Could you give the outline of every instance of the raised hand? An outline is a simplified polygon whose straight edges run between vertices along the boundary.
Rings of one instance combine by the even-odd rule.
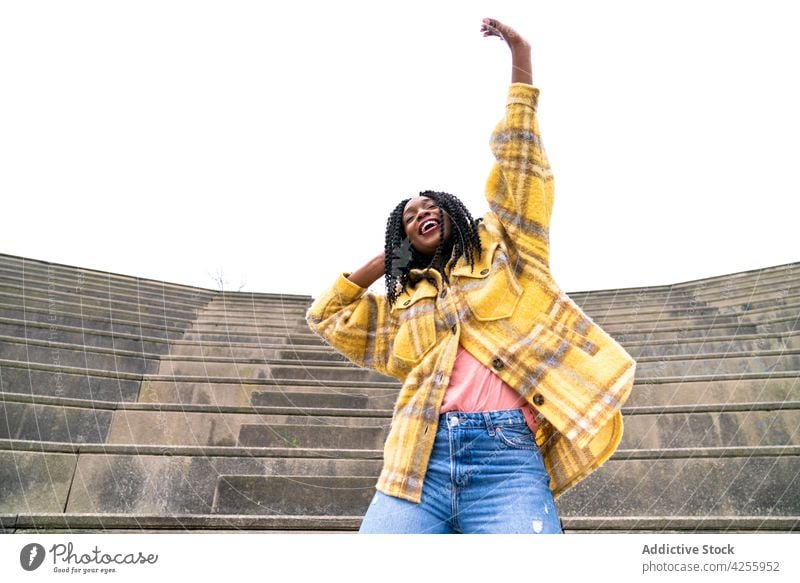
[[[532,68],[531,61],[530,46],[526,40],[515,30],[511,27],[491,18],[483,18],[481,26],[481,31],[484,37],[496,36],[505,41],[511,50],[512,56],[512,83],[516,82],[523,83],[532,84]]]
[[[515,30],[511,27],[502,23],[495,19],[487,18],[483,18],[481,26],[481,31],[484,37],[493,36],[497,36],[506,42],[512,50],[516,47],[529,47],[527,41]]]

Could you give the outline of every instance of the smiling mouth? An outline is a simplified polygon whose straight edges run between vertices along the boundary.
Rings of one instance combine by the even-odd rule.
[[[429,219],[422,223],[421,228],[420,226],[419,232],[421,235],[425,235],[429,233],[435,229],[439,226],[439,222],[434,219]]]

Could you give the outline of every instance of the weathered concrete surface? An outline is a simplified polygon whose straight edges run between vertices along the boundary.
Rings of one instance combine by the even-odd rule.
[[[754,379],[678,381],[680,382],[645,384],[641,381],[636,383],[626,404],[627,407],[717,404],[794,401],[800,399],[800,377],[771,377],[766,375],[762,378]]]
[[[20,403],[0,401],[0,439],[11,439],[79,443],[105,443],[113,412],[107,410]]]
[[[650,459],[618,461],[613,458],[597,471],[557,500],[558,511],[565,516],[625,517],[632,516],[800,516],[800,498],[797,494],[797,480],[800,473],[800,456],[755,456],[712,459]]]
[[[0,451],[0,513],[7,514],[45,512],[63,512],[65,507],[78,455],[70,454]]]
[[[381,427],[361,427],[326,425],[261,425],[242,425],[237,445],[251,447],[286,447],[340,449],[382,449],[388,431]]]
[[[231,446],[237,445],[241,425],[250,425],[258,423],[284,425],[288,424],[307,425],[332,424],[339,425],[346,424],[355,427],[379,427],[388,426],[390,420],[382,418],[358,417],[341,418],[337,417],[311,417],[303,415],[273,415],[206,413],[188,413],[168,411],[115,411],[107,442],[117,444],[146,444],[155,445],[166,444],[194,446],[198,445]]]
[[[651,415],[629,415],[624,417],[624,433],[620,447],[627,449],[655,449],[701,447],[793,445],[800,445],[800,409],[769,411],[748,411],[724,413],[712,412],[666,413]]]
[[[301,408],[330,408],[365,409],[370,406],[368,395],[332,393],[334,392],[321,393],[274,391],[257,391],[252,394],[251,401],[252,406],[289,406]]]
[[[244,476],[220,476],[215,502],[215,508],[218,513],[244,514],[303,515],[326,516],[363,516],[375,492],[376,479],[372,477]]]
[[[399,383],[394,383],[397,388],[373,389],[361,389],[342,387],[333,389],[320,386],[307,387],[249,384],[180,382],[144,380],[139,402],[146,403],[170,403],[203,404],[225,406],[284,406],[280,403],[293,402],[297,406],[312,407],[316,403],[328,402],[328,406],[348,408],[352,405],[359,405],[353,408],[391,408],[399,390]],[[367,399],[367,404],[361,405],[362,399]]]
[[[132,402],[136,400],[139,390],[139,380],[123,379],[108,375],[101,376],[73,369],[68,373],[66,367],[48,366],[49,370],[29,368],[19,365],[11,366],[5,365],[0,367],[4,391],[17,393],[113,402],[123,401]]]
[[[214,495],[219,477],[225,475],[317,475],[379,475],[381,460],[352,460],[309,458],[272,458],[181,456],[96,455],[81,455],[67,509],[71,513],[120,513],[169,514],[173,513],[206,514],[214,512]]]
[[[49,365],[56,364],[67,367],[77,367],[107,371],[117,371],[135,374],[152,374],[158,371],[158,359],[128,353],[99,351],[88,346],[70,346],[61,344],[49,346],[21,339],[15,342],[4,341],[0,343],[0,359],[14,360],[21,362],[39,363]]]

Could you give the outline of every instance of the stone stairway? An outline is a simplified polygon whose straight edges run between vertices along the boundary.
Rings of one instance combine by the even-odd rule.
[[[308,331],[303,317],[311,297],[215,291],[0,255],[0,532],[182,531],[355,532],[374,491],[398,383],[393,379],[353,367]],[[673,285],[574,293],[568,295],[638,360],[636,385],[625,408],[626,432],[619,450],[608,463],[557,501],[567,532],[800,531],[800,262]]]

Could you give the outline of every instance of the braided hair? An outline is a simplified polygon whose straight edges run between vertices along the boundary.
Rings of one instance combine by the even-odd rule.
[[[438,271],[447,282],[446,270],[463,255],[473,268],[475,259],[480,256],[482,250],[478,232],[478,225],[482,219],[474,219],[468,210],[458,198],[451,194],[429,190],[418,194],[433,200],[438,207],[440,224],[443,224],[445,211],[449,217],[452,227],[450,241],[444,242],[444,229],[440,229],[440,240],[433,257],[428,257],[414,249],[406,235],[403,220],[403,213],[410,198],[401,201],[391,213],[387,221],[385,236],[385,278],[387,298],[391,306],[397,297],[405,291],[409,285],[413,288],[418,281],[413,279],[410,273],[412,269],[432,267]]]

